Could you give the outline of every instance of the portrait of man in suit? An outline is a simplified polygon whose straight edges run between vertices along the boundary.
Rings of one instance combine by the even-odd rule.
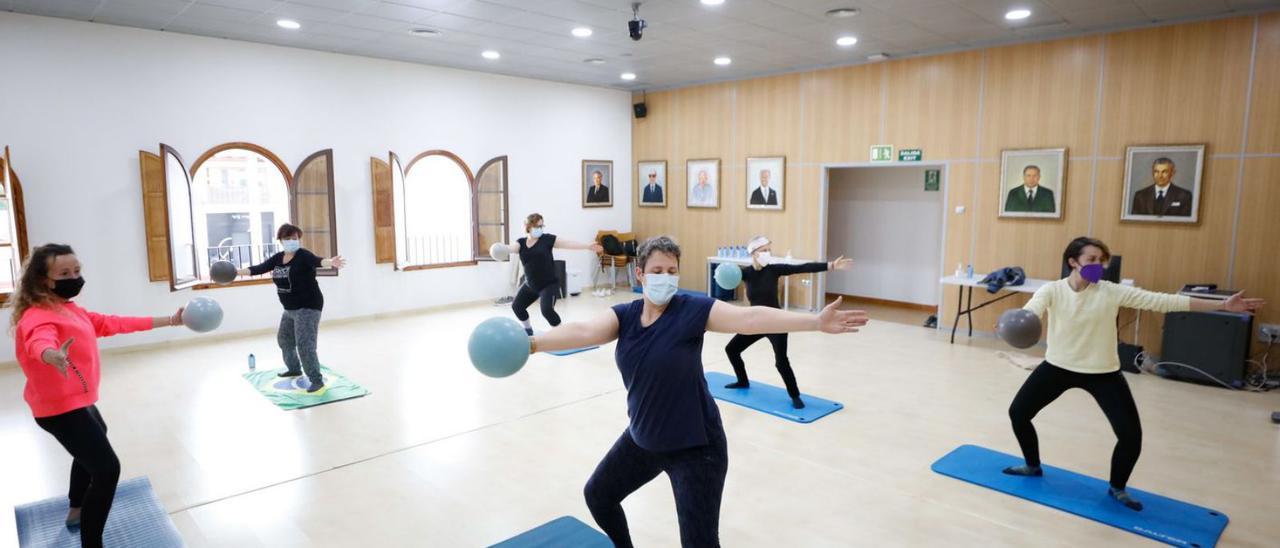
[[[1131,205],[1130,213],[1134,215],[1146,215],[1190,217],[1193,195],[1191,191],[1174,184],[1176,165],[1172,158],[1162,157],[1155,160],[1152,165],[1152,184],[1134,193]]]
[[[1205,144],[1192,145],[1134,146],[1127,147],[1121,214],[1121,219],[1127,221],[1178,223],[1198,223],[1199,202],[1202,195],[1201,184],[1203,172]]]
[[[1019,212],[1052,213],[1056,212],[1056,204],[1053,191],[1046,187],[1040,185],[1041,173],[1041,168],[1033,163],[1024,167],[1022,171],[1023,185],[1011,189],[1005,199],[1005,212]]]
[[[612,197],[610,188],[612,181],[612,161],[584,160],[582,168],[583,182],[583,207],[612,207]]]
[[[747,209],[782,210],[785,191],[785,157],[754,157],[747,158],[746,185]]]
[[[999,217],[1061,219],[1065,188],[1066,148],[1052,149],[1008,149],[1002,151],[1001,179],[999,191]]]
[[[666,161],[642,161],[637,164],[637,172],[641,181],[639,205],[643,207],[664,207],[666,203]]]

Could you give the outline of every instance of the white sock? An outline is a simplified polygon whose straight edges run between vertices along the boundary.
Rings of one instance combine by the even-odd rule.
[[[527,329],[533,329],[529,320],[525,320],[521,322],[524,328]]]

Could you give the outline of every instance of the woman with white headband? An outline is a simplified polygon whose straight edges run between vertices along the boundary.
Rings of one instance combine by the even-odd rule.
[[[817,262],[798,264],[787,264],[775,263],[771,253],[771,241],[763,236],[757,236],[748,243],[747,249],[752,258],[752,266],[742,268],[742,279],[745,284],[748,301],[753,306],[764,306],[781,309],[778,301],[777,286],[779,278],[793,274],[821,272],[829,270],[844,270],[852,267],[852,260],[842,256],[830,262]],[[737,377],[736,382],[728,384],[726,388],[749,388],[749,381],[741,353],[762,338],[768,338],[774,350],[776,366],[785,384],[794,408],[799,409],[805,407],[787,355],[788,335],[784,333],[769,334],[735,335],[725,349]]]

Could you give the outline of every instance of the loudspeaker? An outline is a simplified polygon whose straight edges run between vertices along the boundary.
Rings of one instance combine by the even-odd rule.
[[[1166,314],[1163,332],[1161,362],[1173,362],[1193,366],[1222,382],[1233,385],[1242,382],[1246,375],[1245,368],[1252,330],[1252,314],[1216,311],[1218,312],[1180,312]],[[1188,381],[1219,386],[1217,382],[1194,370],[1175,365],[1164,365],[1170,377]]]
[[[633,109],[635,118],[640,119],[646,117],[647,113],[647,108],[646,103],[642,102],[633,104]]]

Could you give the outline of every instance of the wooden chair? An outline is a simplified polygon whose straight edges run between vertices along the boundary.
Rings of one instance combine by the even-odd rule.
[[[598,286],[598,275],[604,273],[605,269],[609,269],[610,277],[610,288],[615,288],[618,269],[623,269],[630,287],[634,285],[634,275],[630,269],[631,257],[624,255],[611,255],[603,252],[599,258],[599,267],[593,275],[593,285]],[[622,241],[635,240],[635,235],[631,232],[623,233],[612,230],[599,230],[594,241],[601,244],[603,237],[611,235]]]

